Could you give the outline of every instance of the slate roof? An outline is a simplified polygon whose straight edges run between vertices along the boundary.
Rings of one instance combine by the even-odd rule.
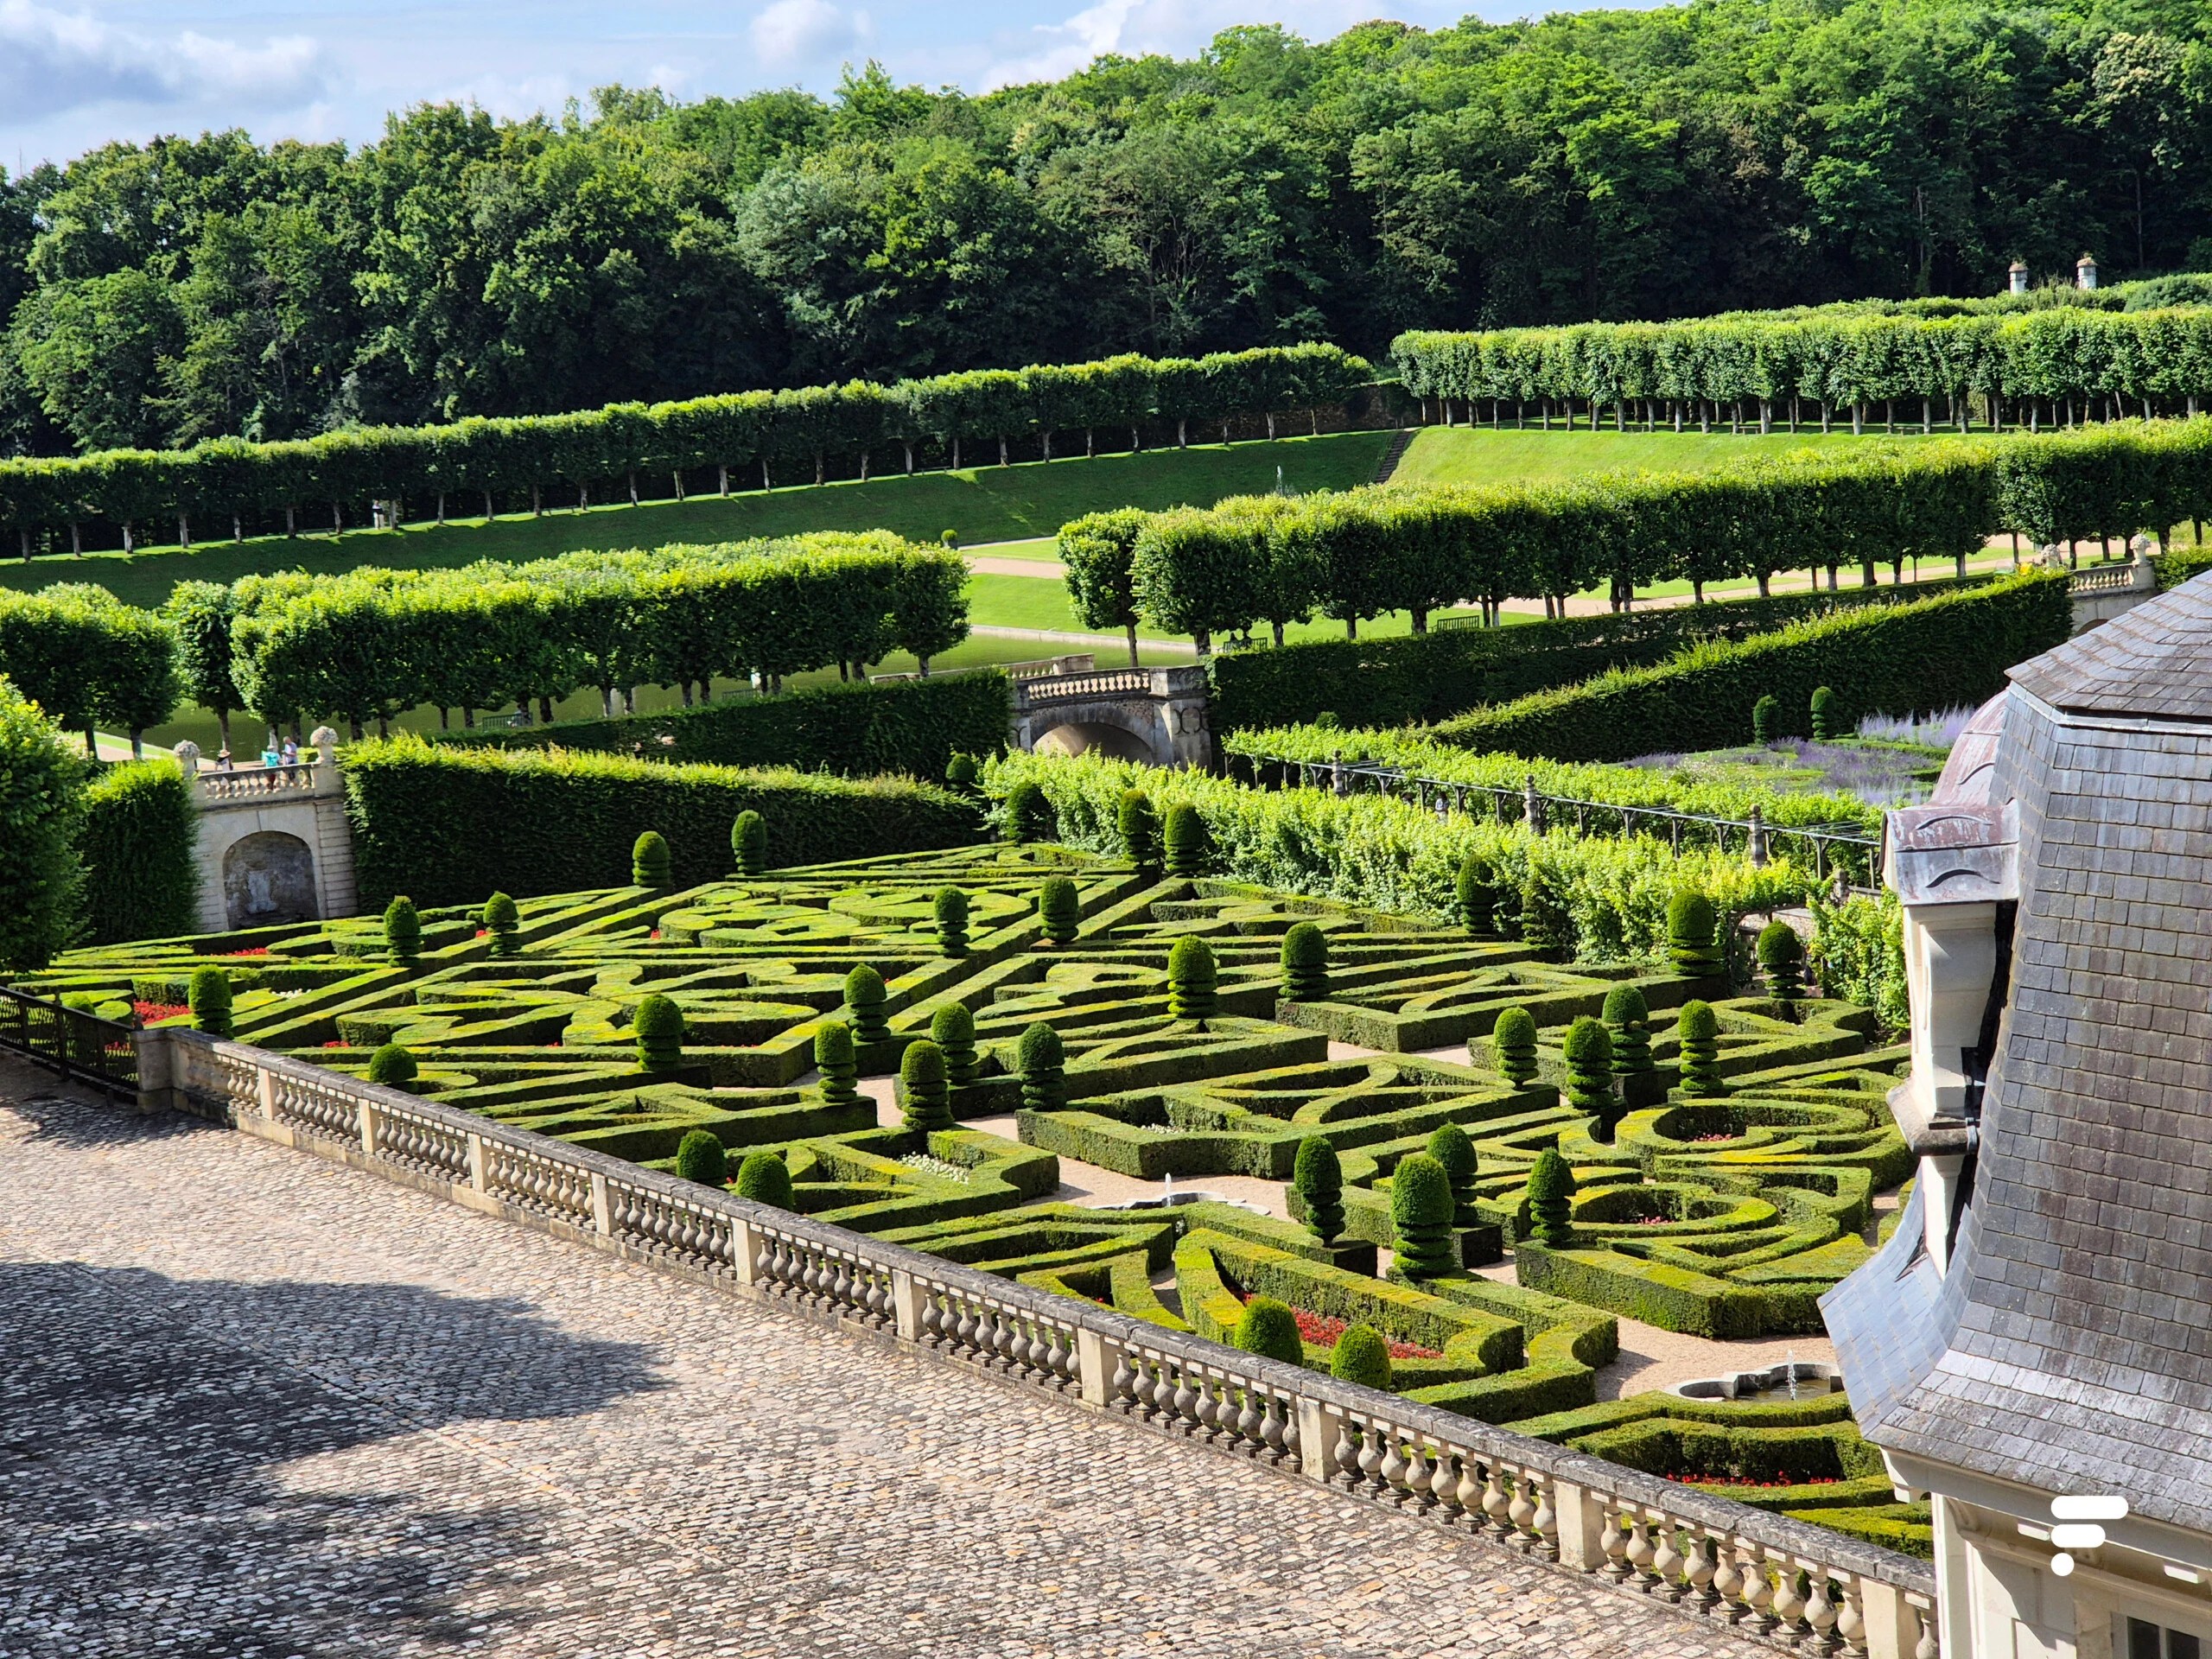
[[[1962,765],[1988,803],[2017,806],[2019,899],[2009,999],[1985,1096],[1974,1179],[1948,1274],[1938,1280],[1910,1225],[1822,1303],[1863,1430],[1875,1443],[2055,1493],[2120,1492],[2140,1515],[2212,1532],[2212,730],[2163,722],[2212,718],[2212,576],[2202,577],[2014,671],[2013,683],[2043,701],[2007,694],[1993,766]]]

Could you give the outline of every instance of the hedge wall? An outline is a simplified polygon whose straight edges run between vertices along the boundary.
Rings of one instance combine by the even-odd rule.
[[[82,807],[85,766],[54,723],[0,675],[0,969],[41,968],[70,943],[78,920],[82,868],[74,842]]]
[[[86,931],[79,944],[93,944],[171,937],[198,931],[200,880],[194,851],[199,820],[189,786],[175,762],[162,759],[114,766],[95,779],[85,792],[85,815],[77,842],[86,872],[82,899]]]
[[[837,685],[772,697],[756,697],[622,718],[563,722],[551,727],[431,733],[431,741],[512,750],[547,748],[629,753],[659,760],[745,766],[785,765],[853,776],[897,774],[931,779],[942,778],[951,753],[995,753],[1007,740],[1012,690],[1006,674],[991,670],[876,684]]]
[[[678,886],[719,879],[731,871],[730,827],[739,811],[755,809],[767,819],[772,864],[814,863],[958,845],[978,839],[982,828],[975,805],[937,787],[905,779],[848,780],[788,770],[668,765],[601,753],[461,748],[404,736],[350,746],[343,761],[363,907],[372,910],[403,891],[423,906],[474,903],[501,889],[518,897],[629,884],[631,849],[639,833],[654,829],[668,838]]]
[[[1749,742],[1753,704],[1770,693],[1779,700],[1777,735],[1808,735],[1810,694],[1823,683],[1834,689],[1851,709],[1903,712],[1979,703],[2003,689],[2007,668],[2066,641],[2072,630],[2071,601],[2063,573],[2023,575],[1913,604],[1862,608],[1735,642],[1698,645],[1659,666],[1613,671],[1586,683],[1480,710],[1428,728],[1431,738],[1462,747],[1580,761],[1618,760],[1656,750],[1694,752]]]

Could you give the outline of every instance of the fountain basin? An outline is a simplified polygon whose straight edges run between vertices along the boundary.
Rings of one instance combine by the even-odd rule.
[[[1729,1401],[1742,1403],[1773,1403],[1820,1397],[1841,1389],[1841,1377],[1834,1366],[1816,1362],[1787,1362],[1757,1370],[1738,1372],[1717,1377],[1690,1380],[1675,1385],[1668,1391],[1685,1399]]]

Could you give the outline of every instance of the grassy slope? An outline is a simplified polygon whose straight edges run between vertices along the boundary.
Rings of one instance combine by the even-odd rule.
[[[1611,472],[1700,471],[1798,449],[1836,449],[1882,439],[1878,432],[1854,440],[1847,429],[1823,436],[1816,431],[1760,437],[1755,434],[1590,431],[1586,425],[1574,432],[1428,427],[1419,433],[1393,474],[1393,482],[1463,484],[1562,480]]]

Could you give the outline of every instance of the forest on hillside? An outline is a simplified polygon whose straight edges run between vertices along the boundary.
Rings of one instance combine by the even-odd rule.
[[[975,97],[900,86],[871,65],[825,100],[791,90],[680,105],[653,90],[602,89],[589,109],[515,123],[447,105],[408,110],[368,147],[256,143],[240,131],[113,146],[0,183],[0,454],[298,437],[351,424],[543,412],[728,391],[1325,339],[1377,356],[1397,331],[1679,315],[1870,296],[1994,293],[2015,257],[2048,279],[2091,250],[2110,280],[2212,262],[2212,12],[2179,0],[1696,0],[1694,4],[1427,31],[1376,22],[1318,45],[1269,27],[1229,31],[1195,60],[1103,59],[1068,79]]]

